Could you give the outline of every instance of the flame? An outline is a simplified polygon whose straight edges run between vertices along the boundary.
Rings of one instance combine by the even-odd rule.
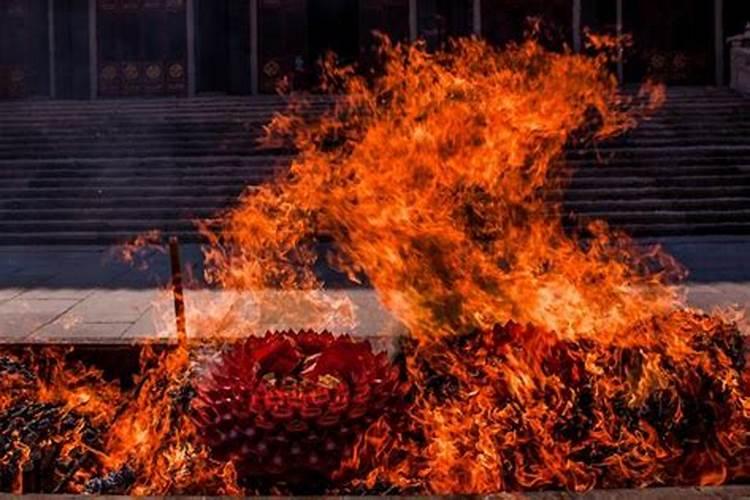
[[[213,244],[206,252],[210,278],[227,289],[251,292],[271,288],[319,291],[326,285],[315,273],[321,242],[328,243],[327,263],[357,283],[371,284],[384,304],[406,327],[417,346],[406,356],[414,396],[409,431],[390,439],[363,439],[363,448],[376,443],[382,462],[363,482],[370,489],[381,483],[433,493],[477,493],[559,487],[581,492],[599,486],[718,483],[747,472],[742,462],[729,474],[727,463],[748,446],[746,437],[737,440],[728,454],[724,444],[692,452],[689,445],[668,443],[648,419],[635,417],[632,430],[609,401],[616,399],[626,412],[647,412],[659,398],[678,406],[669,418],[686,419],[684,405],[703,383],[699,377],[682,380],[677,375],[697,368],[730,392],[733,416],[716,431],[725,444],[747,427],[747,396],[727,355],[695,347],[701,334],[723,336],[723,321],[690,312],[675,278],[684,275],[678,264],[658,247],[644,248],[597,220],[570,231],[563,226],[560,196],[570,179],[571,170],[565,166],[565,149],[590,146],[628,130],[664,101],[664,88],[646,84],[634,98],[623,97],[608,70],[612,44],[600,37],[589,43],[602,54],[594,57],[548,52],[532,40],[499,52],[478,40],[458,40],[449,52],[428,54],[421,45],[383,45],[384,71],[374,82],[327,62],[327,85],[344,93],[333,112],[313,123],[296,113],[277,116],[268,128],[268,144],[294,146],[299,152],[286,175],[245,195],[237,208],[204,228]],[[471,331],[488,332],[508,322],[513,349],[461,351],[450,341]],[[580,419],[581,404],[593,397],[584,437],[560,438],[561,418]],[[451,379],[455,387],[450,396],[433,395],[434,378]],[[566,378],[549,367],[574,371]],[[673,466],[682,459],[695,468]],[[635,355],[637,368],[624,360]],[[701,395],[712,405],[713,392]]]
[[[628,342],[617,334],[632,323],[679,306],[679,292],[663,284],[660,274],[642,273],[636,264],[640,256],[631,242],[599,223],[590,225],[590,240],[583,242],[564,233],[559,206],[544,195],[564,188],[569,173],[559,164],[564,149],[596,116],[599,126],[591,139],[602,140],[634,125],[633,114],[621,110],[627,103],[618,94],[615,80],[603,70],[607,59],[549,53],[532,41],[500,53],[479,41],[460,41],[448,54],[429,54],[417,46],[384,46],[389,57],[384,76],[372,84],[346,70],[328,68],[333,81],[344,87],[346,97],[331,115],[312,125],[294,116],[278,116],[269,127],[270,139],[291,139],[300,152],[287,175],[245,196],[240,206],[218,222],[220,229],[211,235],[217,244],[206,253],[213,279],[226,287],[253,290],[274,287],[285,289],[320,289],[322,285],[313,272],[316,242],[326,238],[335,245],[327,260],[354,279],[367,279],[385,304],[420,340],[441,337],[476,326],[485,327],[510,319],[542,326],[566,336],[593,335]]]

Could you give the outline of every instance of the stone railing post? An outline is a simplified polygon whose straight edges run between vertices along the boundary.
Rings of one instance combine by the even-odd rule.
[[[750,95],[750,23],[748,23],[744,33],[727,39],[731,46],[731,76],[730,87],[742,93]]]

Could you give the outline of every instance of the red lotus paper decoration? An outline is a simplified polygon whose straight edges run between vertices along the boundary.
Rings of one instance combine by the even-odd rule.
[[[384,414],[395,399],[402,394],[399,369],[390,363],[387,353],[374,353],[369,342],[352,340],[349,336],[309,332],[295,332],[268,333],[263,337],[253,337],[229,349],[199,380],[194,408],[199,434],[218,459],[233,461],[240,475],[245,477],[266,476],[282,476],[287,483],[313,473],[328,478],[339,469],[343,460],[351,456],[358,439],[373,422]]]

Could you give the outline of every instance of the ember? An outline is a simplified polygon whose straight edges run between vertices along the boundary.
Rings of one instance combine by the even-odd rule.
[[[107,381],[102,373],[51,351],[22,358],[0,357],[0,485],[4,490],[83,493],[230,495],[245,493],[487,493],[558,488],[581,491],[597,487],[718,484],[747,479],[750,472],[750,383],[745,340],[729,318],[689,310],[675,281],[681,269],[658,248],[643,248],[598,221],[572,232],[563,227],[558,199],[570,176],[563,157],[571,142],[590,144],[621,134],[660,103],[661,89],[646,87],[638,100],[624,99],[608,70],[608,58],[549,52],[531,41],[500,52],[477,40],[458,41],[450,52],[429,54],[420,46],[383,46],[384,74],[373,82],[328,64],[328,86],[345,94],[334,111],[313,123],[297,112],[277,117],[269,127],[268,144],[294,147],[299,153],[288,172],[243,196],[236,208],[205,225],[207,278],[214,284],[264,304],[266,290],[299,291],[313,306],[326,287],[316,271],[323,239],[327,244],[327,264],[356,283],[367,283],[408,331],[398,362],[353,338],[307,332],[258,335],[253,322],[230,308],[200,323],[218,338],[196,346],[182,332],[175,348],[160,354],[145,348],[135,381]],[[226,344],[220,337],[238,330],[251,337]]]

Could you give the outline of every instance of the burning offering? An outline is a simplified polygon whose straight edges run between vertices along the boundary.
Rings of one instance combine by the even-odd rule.
[[[220,459],[232,461],[243,477],[272,478],[287,482],[311,482],[317,474],[329,479],[341,469],[343,460],[353,458],[357,442],[375,421],[402,406],[399,400],[404,396],[398,368],[391,364],[386,353],[375,354],[368,342],[357,342],[348,337],[334,337],[331,333],[287,332],[251,338],[230,348],[197,384],[196,419],[200,436]]]
[[[720,484],[747,480],[750,473],[750,382],[746,340],[730,317],[688,309],[679,284],[682,268],[658,248],[644,248],[600,221],[564,226],[560,200],[572,173],[565,163],[567,148],[591,146],[625,132],[660,104],[663,89],[646,87],[637,97],[623,97],[608,70],[608,57],[549,52],[533,40],[501,51],[472,39],[433,55],[419,45],[382,45],[383,74],[367,79],[350,69],[326,65],[326,87],[341,94],[332,111],[312,121],[301,104],[268,125],[268,144],[298,151],[288,171],[242,196],[235,208],[204,224],[206,276],[218,288],[262,303],[267,290],[299,292],[313,302],[327,289],[318,267],[329,266],[358,286],[368,286],[405,329],[398,354],[389,355],[346,333],[280,332],[261,336],[248,318],[218,314],[199,323],[217,338],[197,343],[184,334],[170,350],[144,349],[136,380],[116,381],[62,353],[9,357],[0,366],[0,487],[16,492],[228,495],[262,493],[348,493],[477,494],[548,489],[583,491],[598,488]],[[227,330],[246,332],[247,338],[223,339]]]

